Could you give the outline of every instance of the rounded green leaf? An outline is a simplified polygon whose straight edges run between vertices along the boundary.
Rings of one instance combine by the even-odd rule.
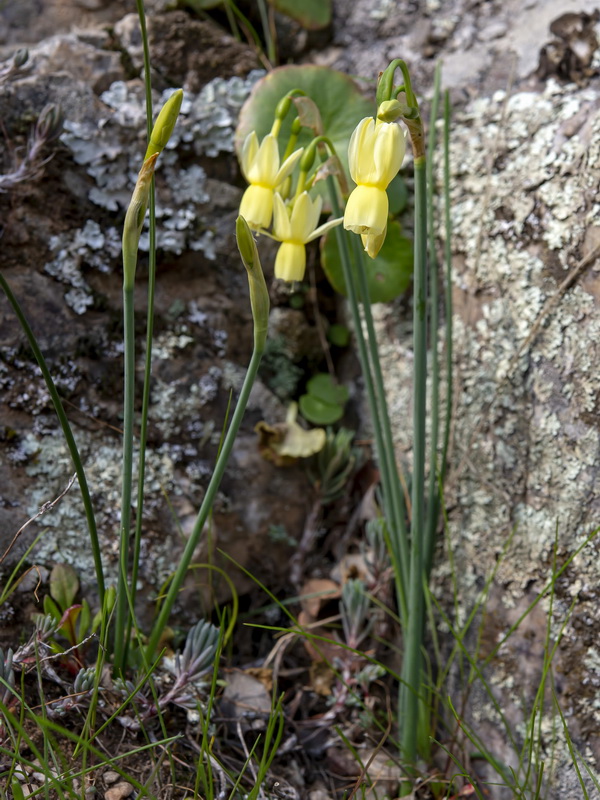
[[[323,67],[310,65],[306,66],[285,66],[273,70],[257,83],[241,111],[235,139],[236,151],[239,157],[246,136],[254,129],[260,140],[271,131],[276,105],[291,90],[300,89],[314,101],[320,112],[325,136],[331,140],[347,174],[348,170],[347,150],[350,137],[359,120],[374,113],[374,103],[364,99],[355,83],[345,74]],[[285,149],[294,115],[290,112],[284,120],[279,138],[281,156]],[[302,130],[299,137],[297,147],[306,146],[312,138],[310,131]]]
[[[190,7],[195,13],[201,14],[207,10],[214,8],[222,4],[222,0],[176,0],[175,5],[176,8]]]
[[[299,22],[302,27],[310,30],[323,28],[329,25],[331,21],[331,0],[301,0],[301,3],[296,0],[269,0],[270,3],[280,12]]]
[[[325,403],[333,405],[343,405],[347,402],[349,394],[347,387],[337,384],[329,373],[318,373],[312,377],[307,383],[307,394],[320,400]]]
[[[350,338],[350,331],[345,325],[334,323],[327,329],[327,338],[330,343],[338,347],[345,347],[349,344]]]
[[[401,234],[401,225],[394,221],[389,223],[386,239],[376,259],[371,259],[365,253],[362,261],[366,274],[370,303],[389,302],[406,291],[412,281],[413,265],[413,253],[412,242]],[[321,262],[327,278],[334,289],[341,294],[346,295],[346,287],[335,232],[330,231],[321,243]],[[353,248],[350,248],[352,267],[356,271]]]
[[[387,188],[387,192],[389,200],[389,213],[394,216],[402,213],[406,207],[408,200],[408,191],[405,180],[400,175],[396,175]]]
[[[308,421],[317,425],[327,425],[332,424],[340,419],[343,415],[343,408],[338,405],[331,405],[310,394],[305,394],[299,398],[299,407],[303,417]]]

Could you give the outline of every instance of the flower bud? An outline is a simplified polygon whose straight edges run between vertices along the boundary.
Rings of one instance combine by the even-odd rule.
[[[57,138],[61,134],[63,126],[63,116],[60,106],[55,104],[48,104],[42,110],[38,118],[36,125],[36,138],[49,142]]]
[[[146,151],[145,160],[156,153],[160,154],[168,142],[173,132],[181,107],[183,96],[183,90],[179,89],[172,94],[166,101],[158,115],[151,133],[150,142]]]
[[[379,121],[389,123],[394,122],[402,116],[403,111],[403,107],[398,100],[389,100],[381,103],[378,109],[377,118]]]
[[[239,252],[248,274],[250,296],[254,327],[254,344],[255,350],[262,352],[267,338],[270,303],[268,290],[265,281],[256,243],[246,220],[240,214],[236,221],[236,236]]]
[[[292,99],[288,94],[279,101],[276,107],[274,117],[278,120],[283,120],[289,112],[292,103]]]
[[[254,238],[246,221],[243,216],[238,216],[236,220],[236,239],[239,252],[243,262],[247,270],[251,271],[259,260],[258,250]]]

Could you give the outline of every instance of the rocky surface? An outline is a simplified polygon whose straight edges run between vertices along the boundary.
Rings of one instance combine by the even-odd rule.
[[[562,0],[515,2],[340,0],[335,3],[330,45],[303,57],[371,80],[390,58],[401,56],[410,63],[414,85],[427,94],[438,57],[455,106],[451,145],[455,336],[455,421],[448,493],[450,539],[454,550],[462,620],[469,613],[488,577],[495,571],[483,624],[482,653],[487,656],[545,587],[556,569],[584,544],[573,564],[556,579],[553,600],[543,599],[486,668],[498,705],[521,738],[543,667],[545,635],[562,638],[555,655],[555,687],[577,748],[593,764],[600,756],[597,734],[600,676],[597,543],[585,539],[599,523],[600,499],[596,481],[600,454],[597,363],[600,326],[597,206],[600,132],[597,23],[587,2]],[[73,32],[61,2],[51,25],[46,4],[34,20],[32,3],[14,4],[0,31],[5,50],[58,33],[32,50],[32,70],[1,85],[0,102],[9,143],[22,144],[36,113],[47,102],[61,102],[67,121],[58,151],[40,180],[0,197],[3,225],[2,267],[23,303],[66,398],[90,472],[99,509],[106,557],[116,564],[117,480],[119,465],[119,423],[120,340],[118,232],[144,137],[142,89],[138,79],[139,43],[127,3],[81,1],[79,23],[96,25],[91,32]],[[234,49],[232,59],[217,59],[223,33],[201,64],[190,52],[194,38],[176,36],[175,16],[165,15],[156,24],[157,90],[188,82],[183,124],[158,173],[160,248],[158,310],[144,578],[151,583],[167,574],[180,538],[162,494],[164,489],[186,531],[214,459],[228,388],[238,386],[248,352],[250,321],[244,284],[230,234],[241,190],[230,141],[236,114],[259,65],[251,50]],[[0,524],[4,541],[44,502],[60,494],[72,472],[44,389],[6,303],[0,303],[0,381],[4,391],[0,475],[4,487]],[[268,542],[269,525],[283,519],[291,535],[301,529],[304,513],[302,475],[278,471],[258,458],[250,428],[256,420],[283,413],[274,394],[260,385],[219,500],[214,531],[233,556],[267,572],[277,569],[277,553]],[[410,439],[405,422],[411,399],[410,327],[395,306],[377,309],[400,459],[410,461]],[[72,558],[84,527],[73,489],[54,513],[41,521],[40,560],[57,552]],[[573,765],[549,697],[543,722],[548,765],[554,752],[552,798],[581,796]],[[488,697],[474,692],[472,718],[478,731],[499,758],[514,764],[514,755]],[[437,572],[440,597],[446,596],[448,566],[442,555]],[[141,263],[138,306],[144,308],[145,282]],[[77,563],[84,577],[90,578],[90,564]],[[269,515],[257,497],[267,491]],[[13,156],[5,150],[3,168]]]
[[[121,57],[131,46],[131,64],[137,59],[132,15],[117,21],[111,32],[101,28],[58,34],[31,48],[27,68],[8,77],[0,87],[0,100],[11,150],[4,151],[3,167],[6,172],[19,160],[30,127],[45,102],[61,105],[65,128],[40,179],[19,183],[0,198],[3,211],[3,271],[32,324],[65,401],[88,474],[109,575],[116,569],[119,494],[122,357],[120,227],[145,147],[144,88]],[[158,58],[159,84],[175,85],[183,79],[187,92],[179,125],[157,175],[159,251],[153,374],[142,580],[155,588],[171,573],[211,475],[230,391],[238,392],[250,354],[252,325],[245,276],[234,244],[234,223],[241,194],[238,172],[231,155],[238,110],[260,74],[252,51],[232,42],[232,52],[241,51],[228,73],[219,60],[197,60],[188,68],[192,43],[188,41],[171,64]],[[6,301],[0,309],[0,379],[3,390],[0,532],[2,551],[28,517],[63,491],[73,470],[46,389]],[[264,575],[277,574],[277,561],[286,548],[269,542],[271,525],[284,525],[290,538],[300,535],[305,511],[305,478],[300,470],[279,471],[257,456],[252,426],[261,419],[282,421],[286,409],[260,381],[252,396],[244,429],[215,507],[211,542],[248,566],[256,559]],[[43,565],[58,559],[74,564],[85,585],[93,584],[93,567],[86,542],[86,526],[76,486],[59,504],[22,535],[11,554],[13,562],[41,531],[35,558]],[[148,234],[143,232],[136,287],[139,388],[143,372]],[[197,22],[193,28],[219,48],[225,35],[212,24]],[[150,30],[165,34],[178,14],[153,20]],[[158,106],[171,89],[153,98]],[[283,490],[295,486],[288,499]]]

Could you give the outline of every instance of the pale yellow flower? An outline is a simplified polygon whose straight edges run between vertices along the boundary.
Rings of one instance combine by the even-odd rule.
[[[306,257],[305,244],[319,237],[341,222],[342,218],[331,220],[321,226],[317,227],[322,208],[322,198],[311,199],[308,192],[304,191],[297,197],[290,215],[279,193],[274,194],[274,206],[273,237],[282,242],[277,254],[275,264],[275,277],[289,282],[303,280],[306,266]]]
[[[385,238],[389,209],[389,204],[386,189],[399,170],[405,154],[405,137],[398,124],[375,121],[371,116],[360,121],[352,135],[349,146],[349,164],[351,177],[357,185],[350,195],[346,206],[344,218],[344,227],[362,236],[365,249],[372,258],[376,256]]]
[[[244,194],[240,205],[239,214],[245,218],[250,228],[257,230],[270,227],[273,210],[273,192],[292,172],[303,152],[301,148],[292,153],[281,165],[277,139],[271,132],[259,144],[257,134],[253,131],[246,137],[241,154],[241,169],[249,185]]]

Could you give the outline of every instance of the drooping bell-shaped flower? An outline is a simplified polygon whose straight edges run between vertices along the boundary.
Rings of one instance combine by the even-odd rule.
[[[371,117],[366,117],[359,123],[352,135],[349,146],[349,165],[351,177],[357,185],[350,195],[346,206],[344,218],[344,227],[362,236],[365,249],[373,259],[384,242],[388,219],[389,205],[386,189],[399,170],[405,154],[405,137],[398,124],[376,121]]]
[[[271,222],[273,211],[273,192],[292,172],[303,152],[301,148],[294,151],[280,166],[280,159],[277,138],[270,132],[259,145],[258,138],[254,130],[246,137],[241,154],[241,169],[249,185],[244,194],[240,206],[239,212],[246,220],[251,229],[257,230],[268,228]]]
[[[289,282],[303,280],[306,266],[306,256],[305,245],[322,235],[335,226],[341,223],[342,218],[331,220],[322,225],[317,227],[322,208],[322,199],[319,195],[314,201],[305,190],[296,198],[290,215],[282,198],[278,192],[274,196],[274,214],[273,237],[281,242],[275,261],[275,277]]]

